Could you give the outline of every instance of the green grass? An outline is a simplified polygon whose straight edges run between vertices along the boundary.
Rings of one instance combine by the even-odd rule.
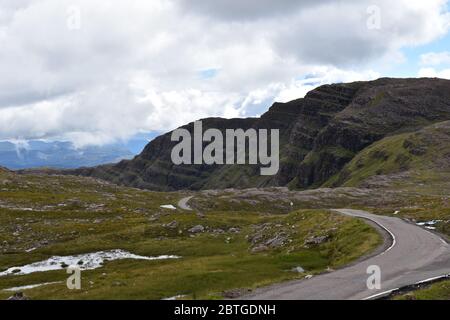
[[[424,288],[395,296],[391,299],[396,300],[450,300],[450,280],[445,280],[447,281],[438,282]]]
[[[57,284],[26,290],[25,294],[33,299],[158,299],[183,294],[189,299],[212,299],[221,298],[224,291],[236,288],[252,288],[322,272],[329,267],[334,268],[350,262],[371,251],[381,243],[381,238],[375,230],[362,221],[343,216],[324,210],[299,210],[285,214],[247,209],[238,210],[225,208],[216,208],[202,211],[202,216],[194,212],[160,209],[161,204],[176,204],[186,193],[159,193],[119,187],[86,178],[25,175],[21,176],[9,173],[0,173],[0,241],[2,248],[0,255],[0,270],[44,260],[54,255],[71,255],[113,249],[124,249],[136,254],[151,256],[170,254],[179,255],[182,259],[161,261],[127,260],[107,262],[103,268],[82,272],[82,290],[69,291],[64,284],[68,276],[64,270],[0,277],[0,300],[12,294],[1,289],[41,283],[61,281]],[[290,239],[283,246],[258,253],[251,253],[252,244],[249,239],[263,223],[269,225],[263,236],[263,242],[282,232]],[[330,235],[330,240],[318,246],[306,247],[304,243],[307,237],[325,235]],[[208,227],[210,232],[192,235],[187,230],[198,224]],[[301,275],[291,271],[292,267],[302,266],[307,272]],[[177,228],[172,229],[162,226],[172,221],[177,221]],[[239,233],[227,232],[232,227],[241,229]],[[24,251],[37,245],[38,249],[28,253]],[[210,230],[221,228],[225,233],[215,233]],[[33,211],[22,210],[31,207]]]
[[[446,179],[450,169],[449,165],[450,145],[450,122],[443,122],[432,125],[413,133],[405,133],[387,137],[371,145],[357,154],[340,172],[323,184],[323,187],[334,187],[338,186],[353,187],[359,186],[370,178],[378,176],[395,174],[400,173],[407,173],[409,177],[404,177],[400,182],[403,186],[408,178],[411,183],[419,184],[421,183],[434,184]]]

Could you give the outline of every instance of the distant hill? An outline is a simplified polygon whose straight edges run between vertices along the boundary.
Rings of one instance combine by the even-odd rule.
[[[71,168],[76,168],[84,166],[94,166],[107,163],[115,163],[125,159],[129,159],[133,157],[132,153],[123,147],[114,145],[106,146],[91,146],[77,149],[69,142],[55,142],[33,141],[29,141],[25,144],[16,144],[9,142],[0,142],[0,165],[14,170],[41,167],[48,167],[64,169]]]
[[[96,177],[119,184],[156,190],[240,188],[277,186],[287,186],[298,189],[314,188],[323,185],[343,185],[356,183],[367,176],[385,170],[392,160],[389,155],[393,152],[400,152],[384,138],[397,136],[401,140],[402,134],[414,133],[423,129],[433,136],[431,125],[450,120],[450,81],[439,79],[395,79],[383,78],[375,81],[328,85],[322,86],[308,93],[304,98],[285,103],[276,103],[264,114],[260,118],[238,119],[209,118],[203,120],[204,130],[211,128],[225,129],[248,128],[280,129],[280,170],[276,176],[259,176],[259,166],[239,165],[226,166],[186,165],[177,166],[172,163],[170,156],[175,143],[170,141],[171,132],[161,136],[149,143],[140,155],[131,160],[122,161],[118,164],[71,170],[65,173]],[[375,148],[389,148],[382,157],[359,153],[371,145]],[[431,149],[439,140],[425,139]],[[369,171],[377,162],[382,168]],[[193,123],[183,127],[193,132]],[[398,141],[402,148],[408,148],[407,143]],[[397,162],[398,169],[403,170],[402,164]],[[380,140],[380,145],[374,144]]]

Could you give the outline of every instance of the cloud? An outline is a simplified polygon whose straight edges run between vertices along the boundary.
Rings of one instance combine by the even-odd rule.
[[[420,77],[439,78],[445,79],[449,79],[450,81],[450,69],[437,70],[433,68],[423,68],[419,70],[418,75]]]
[[[335,68],[325,67],[317,67],[305,78],[292,80],[288,85],[284,85],[275,98],[276,101],[287,102],[305,96],[305,94],[319,86],[326,84],[343,82],[366,81],[374,80],[380,77],[380,74],[372,70],[366,70],[362,72],[348,71]]]
[[[95,2],[86,0],[2,0],[0,7],[0,139],[69,139],[78,145],[107,143],[117,140],[125,140],[139,132],[169,130],[187,122],[210,116],[236,117],[260,115],[274,101],[298,98],[316,86],[325,83],[371,79],[377,76],[377,64],[399,58],[401,47],[426,43],[443,35],[448,29],[449,16],[442,10],[446,0],[414,1],[288,1],[263,0],[235,1],[140,0]],[[380,9],[380,29],[367,29],[368,5],[377,5]]]
[[[294,0],[286,0],[282,1],[276,0],[248,0],[244,1],[240,0],[216,0],[212,1],[208,0],[176,0],[176,2],[180,4],[183,11],[190,13],[194,13],[224,20],[231,21],[245,21],[271,17],[276,17],[282,14],[285,15],[289,15],[293,13],[309,7],[313,5],[318,5],[322,3],[329,3],[333,0],[306,0],[302,1]]]
[[[442,52],[434,53],[436,52],[432,52],[421,55],[421,64],[423,65],[436,66],[444,64],[450,64],[450,52]]]
[[[297,59],[308,63],[329,64],[336,66],[353,66],[363,63],[367,63],[385,55],[394,56],[399,49],[406,46],[414,46],[427,43],[443,35],[448,31],[450,16],[441,12],[446,1],[434,0],[425,2],[401,0],[393,2],[385,0],[369,1],[342,1],[322,6],[311,7],[298,13],[295,19],[289,18],[281,23],[283,36],[273,35],[274,40],[280,51],[293,54]]]

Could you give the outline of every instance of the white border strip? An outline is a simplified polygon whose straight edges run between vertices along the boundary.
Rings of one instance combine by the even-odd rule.
[[[433,281],[450,277],[450,274],[446,274],[444,275],[438,276],[419,281],[411,285],[407,285],[403,287],[389,290],[373,295],[363,299],[361,300],[371,300],[376,298],[379,297],[388,295],[395,291],[400,290],[403,288],[404,288],[416,285],[425,284]]]
[[[361,300],[372,300],[378,297],[382,296],[387,295],[395,291],[400,289],[401,288],[397,288],[393,289],[379,293],[368,297]]]

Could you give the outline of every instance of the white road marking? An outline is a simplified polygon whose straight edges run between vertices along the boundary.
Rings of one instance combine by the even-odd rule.
[[[447,275],[443,275],[430,278],[416,282],[414,285],[417,285],[426,283],[441,279],[450,277],[450,274],[445,274]],[[381,296],[387,295],[393,292],[402,289],[400,288],[397,288],[389,290],[373,295],[363,299],[364,300],[369,300],[374,299]],[[404,287],[408,287],[410,285],[408,285]]]
[[[398,290],[400,288],[397,288],[389,290],[373,295],[368,297],[361,300],[371,300],[378,297],[385,295],[387,295],[393,292],[394,291]]]
[[[434,277],[420,281],[415,283],[416,285],[418,284],[422,284],[436,280],[449,277],[450,275],[450,274],[446,274],[448,275],[443,275],[435,277]]]

